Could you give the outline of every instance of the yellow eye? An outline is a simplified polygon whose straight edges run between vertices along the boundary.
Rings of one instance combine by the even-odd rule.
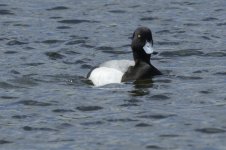
[[[141,36],[139,33],[137,37],[140,38]]]

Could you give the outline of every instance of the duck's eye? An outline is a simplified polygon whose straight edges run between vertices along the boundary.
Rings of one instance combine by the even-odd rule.
[[[141,36],[139,33],[137,37],[140,38]]]

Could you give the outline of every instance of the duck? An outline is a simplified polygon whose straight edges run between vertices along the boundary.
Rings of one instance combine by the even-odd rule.
[[[94,68],[87,74],[87,78],[92,82],[94,86],[103,86],[109,84],[118,83],[122,83],[131,81],[142,80],[146,80],[151,78],[154,76],[158,75],[162,75],[162,74],[157,68],[152,65],[150,61],[151,57],[151,55],[155,53],[154,51],[153,44],[152,32],[151,31],[148,27],[138,27],[133,33],[131,47],[133,55],[133,60],[112,60],[105,62]]]

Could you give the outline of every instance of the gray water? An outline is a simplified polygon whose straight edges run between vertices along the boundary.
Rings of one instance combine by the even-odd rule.
[[[0,103],[0,150],[34,150],[38,149],[59,150],[65,149],[82,150],[136,150],[140,149],[163,150],[226,150],[226,29],[226,0],[167,0],[135,0],[96,0],[90,1],[80,0],[63,0],[59,1],[51,0],[0,0],[0,7]],[[132,59],[132,54],[130,48],[131,37],[134,30],[140,26],[146,26],[152,29],[154,41],[154,46],[158,54],[152,57],[151,63],[165,74],[155,77],[149,81],[135,83],[115,84],[97,88],[92,86],[85,78],[90,69],[105,61],[113,59]]]

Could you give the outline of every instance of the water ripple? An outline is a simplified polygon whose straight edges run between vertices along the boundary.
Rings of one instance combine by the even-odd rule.
[[[215,21],[219,19],[217,18],[211,17],[207,17],[207,18],[202,19],[202,21]]]
[[[12,40],[8,42],[7,45],[12,46],[16,45],[20,45],[29,44],[27,42],[23,42],[16,40]]]
[[[139,121],[135,119],[125,118],[121,118],[119,119],[105,119],[109,122],[134,122]]]
[[[50,128],[45,127],[41,127],[37,128],[35,127],[25,126],[22,128],[26,131],[58,131],[58,130]]]
[[[226,130],[221,129],[217,128],[199,128],[201,129],[196,129],[195,131],[208,134],[212,134],[225,133],[226,131]]]
[[[21,104],[29,106],[48,106],[53,105],[51,103],[43,102],[36,101],[32,100],[21,100],[23,101],[18,101],[17,104]]]
[[[0,9],[0,15],[13,15],[15,14],[10,11],[11,10],[6,10],[2,9],[1,11]]]
[[[74,110],[66,109],[53,109],[55,110],[51,110],[56,113],[61,113],[74,112]]]
[[[77,109],[84,112],[89,111],[95,111],[103,109],[103,107],[97,106],[80,106],[75,109]]]
[[[27,63],[22,65],[33,66],[39,66],[45,64],[43,63]]]
[[[62,40],[58,40],[52,39],[54,40],[45,40],[40,43],[49,44],[53,44],[65,42]]]
[[[86,41],[81,39],[78,40],[70,41],[65,44],[66,45],[73,45],[82,44],[86,43]]]
[[[20,88],[18,87],[6,82],[0,82],[0,88],[7,89],[16,88]]]
[[[6,4],[0,4],[0,7],[9,6]]]
[[[190,49],[186,49],[186,50],[169,51],[161,52],[160,54],[161,56],[170,57],[181,57],[196,56],[202,56],[204,53],[198,50],[194,49],[188,50]]]
[[[70,24],[74,24],[87,23],[99,23],[99,21],[83,20],[84,19],[72,19],[70,20],[64,20],[58,21],[59,23]]]
[[[152,125],[145,123],[139,123],[134,126],[136,127],[148,127],[152,126]]]
[[[161,146],[153,145],[149,145],[145,147],[148,149],[155,150],[163,150],[164,148],[159,147]]]
[[[156,17],[143,17],[139,20],[143,21],[147,21],[158,20],[160,18]]]
[[[25,119],[29,117],[30,116],[24,115],[15,115],[11,117],[14,119]]]
[[[70,8],[63,6],[58,6],[56,7],[54,7],[46,10],[50,11],[59,10],[65,10]]]
[[[217,23],[217,26],[226,26],[226,22],[222,22],[224,23]]]
[[[12,141],[4,140],[0,140],[0,145],[4,144],[8,144],[13,143]]]
[[[80,124],[83,125],[88,126],[99,125],[104,124],[104,122],[102,121],[94,121],[92,122],[84,122]]]
[[[59,59],[63,59],[65,56],[57,52],[46,52],[45,55],[47,55],[50,59],[55,60]]]
[[[70,29],[72,27],[66,26],[58,26],[57,29]]]
[[[9,96],[1,96],[1,99],[17,99],[19,97]]]
[[[154,95],[149,98],[152,100],[166,100],[171,98],[165,95],[159,94],[158,95]]]
[[[151,115],[147,115],[137,116],[140,118],[155,119],[163,119],[176,116],[175,114],[155,114]]]
[[[205,54],[205,56],[210,57],[226,57],[226,53],[222,52],[213,52]]]
[[[122,13],[126,13],[126,11],[124,10],[112,10],[108,12],[112,13],[121,14]]]

